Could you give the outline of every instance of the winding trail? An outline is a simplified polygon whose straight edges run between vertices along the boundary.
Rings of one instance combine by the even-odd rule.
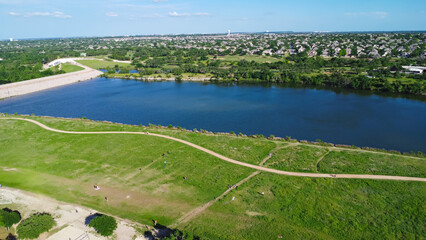
[[[182,143],[202,151],[225,161],[242,166],[261,171],[266,172],[282,175],[292,176],[299,177],[322,178],[330,178],[353,179],[363,179],[384,180],[407,181],[413,181],[426,182],[426,178],[398,176],[380,175],[351,174],[338,174],[316,173],[291,172],[268,168],[247,163],[238,161],[227,157],[200,146],[184,140],[165,135],[158,134],[145,132],[135,132],[119,131],[97,132],[82,132],[66,131],[52,128],[45,125],[41,123],[31,119],[19,118],[0,118],[4,120],[18,120],[30,122],[37,125],[46,130],[59,133],[72,134],[125,134],[146,135],[158,137],[167,139]]]

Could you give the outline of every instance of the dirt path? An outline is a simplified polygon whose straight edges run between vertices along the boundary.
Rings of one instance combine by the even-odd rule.
[[[246,182],[253,177],[260,173],[259,171],[255,171],[247,177],[235,184],[235,187],[228,188],[227,190],[220,195],[214,199],[199,207],[187,213],[180,218],[173,224],[169,227],[174,228],[180,225],[188,222],[203,212],[209,207],[221,199],[234,189],[239,186]]]
[[[349,174],[339,174],[317,173],[312,173],[292,172],[273,169],[242,162],[229,158],[205,148],[187,141],[170,136],[152,133],[144,132],[111,131],[107,132],[81,132],[67,131],[51,128],[41,123],[31,119],[17,118],[0,118],[0,119],[11,120],[16,120],[27,121],[37,125],[44,129],[54,132],[60,133],[71,134],[125,134],[146,135],[164,138],[167,139],[182,143],[202,151],[218,158],[231,163],[250,168],[261,171],[266,172],[282,175],[301,177],[322,178],[333,178],[356,179],[363,179],[384,180],[407,181],[415,181],[426,182],[426,178],[398,176],[380,175]]]
[[[199,207],[191,211],[184,215],[175,222],[171,227],[176,227],[180,225],[188,222],[203,212],[209,207],[219,200],[221,199],[234,189],[241,185],[260,173],[259,171],[256,171],[251,174],[237,183],[231,188],[229,188],[223,193],[218,197]],[[264,165],[264,163],[272,157],[272,154],[268,154],[268,156],[262,160],[262,162],[258,165],[260,166]],[[286,146],[279,146],[274,149],[271,153],[278,150],[292,145],[288,145]]]
[[[334,150],[330,150],[330,149],[318,159],[316,163],[316,169],[315,167],[316,171],[316,172],[320,171],[318,170],[318,166],[321,160],[331,152]]]

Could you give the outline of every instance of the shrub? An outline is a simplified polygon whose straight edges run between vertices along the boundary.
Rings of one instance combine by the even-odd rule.
[[[7,208],[3,208],[5,209],[0,210],[0,216],[2,220],[2,221],[0,220],[6,228],[10,228],[12,225],[17,223],[21,220],[21,216],[19,212],[17,211],[13,211]]]
[[[39,237],[41,233],[49,231],[55,224],[55,222],[53,218],[50,214],[46,213],[36,213],[29,217],[30,218],[25,219],[18,225],[17,230],[18,235],[20,239],[28,238],[29,239],[34,239]]]
[[[113,217],[105,215],[101,215],[97,217],[90,221],[89,226],[92,227],[97,230],[97,232],[103,236],[108,236],[112,235],[114,231],[117,227],[117,225],[116,221]]]

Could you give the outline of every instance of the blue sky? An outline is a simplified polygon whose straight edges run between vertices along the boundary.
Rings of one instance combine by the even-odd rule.
[[[53,37],[130,35],[185,33],[216,33],[225,32],[229,29],[236,32],[281,31],[384,31],[407,30],[426,30],[426,0],[279,0],[0,0],[0,39],[40,38]]]

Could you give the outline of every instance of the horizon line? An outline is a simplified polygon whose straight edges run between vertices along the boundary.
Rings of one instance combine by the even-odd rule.
[[[214,33],[178,33],[156,34],[142,34],[108,35],[86,36],[80,36],[58,37],[38,37],[18,38],[0,39],[0,41],[10,41],[10,39],[23,41],[30,40],[38,40],[61,39],[65,39],[88,38],[105,38],[128,37],[133,37],[156,36],[180,36],[203,35],[227,35],[227,32],[218,32]],[[426,30],[406,30],[376,31],[372,30],[360,31],[303,31],[290,31],[281,30],[277,31],[241,31],[231,32],[231,34],[292,34],[306,34],[310,33],[321,34],[335,34],[339,33],[341,34],[360,33],[358,34],[367,33],[426,33]]]

